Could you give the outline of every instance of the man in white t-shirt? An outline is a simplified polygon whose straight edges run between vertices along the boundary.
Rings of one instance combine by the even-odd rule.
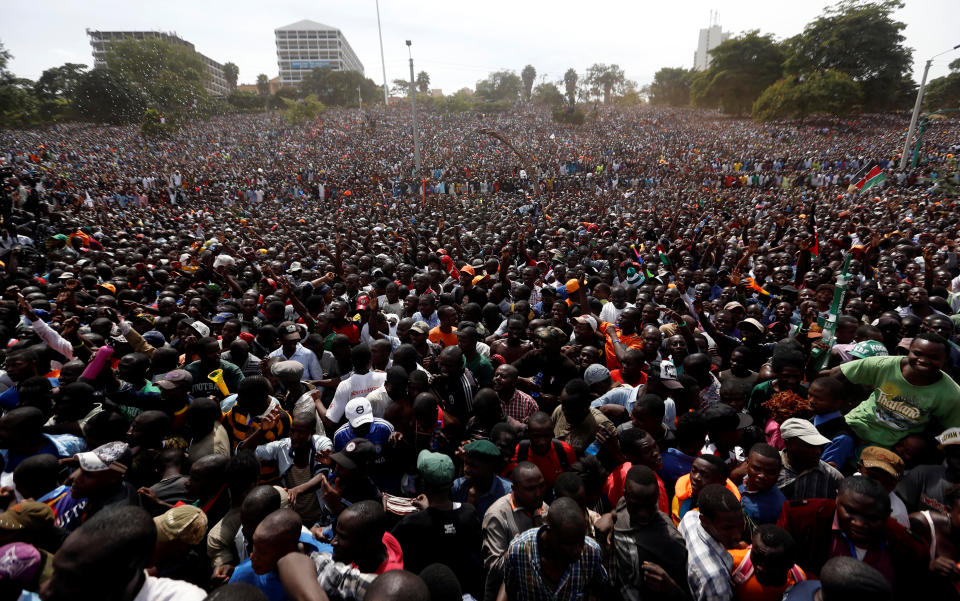
[[[192,584],[182,581],[149,576],[145,571],[152,559],[157,539],[157,525],[143,508],[128,506],[114,506],[101,510],[67,538],[53,559],[53,575],[44,596],[45,601],[75,601],[79,599],[95,599],[110,600],[130,598],[130,592],[137,591],[132,601],[201,601],[206,598],[206,592]]]
[[[353,373],[338,385],[333,398],[323,417],[331,426],[335,426],[343,419],[346,403],[353,398],[364,396],[380,387],[386,380],[386,372],[371,370],[371,354],[368,346],[363,343],[351,349],[351,360],[353,367]],[[335,431],[336,427],[332,427],[327,431]]]

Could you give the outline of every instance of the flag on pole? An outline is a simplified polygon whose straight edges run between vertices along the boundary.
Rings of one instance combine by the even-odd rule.
[[[657,244],[656,248],[658,253],[660,262],[665,266],[669,266],[672,264],[665,250],[661,244]]]
[[[885,174],[879,166],[874,166],[864,177],[855,184],[856,187],[861,193],[871,188],[881,184],[885,181]]]

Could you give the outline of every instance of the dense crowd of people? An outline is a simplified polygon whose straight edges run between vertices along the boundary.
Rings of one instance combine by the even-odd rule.
[[[902,114],[764,125],[693,110],[598,108],[583,127],[557,126],[546,111],[531,107],[493,114],[426,114],[421,123],[422,169],[416,173],[407,110],[329,110],[315,123],[293,126],[274,114],[236,115],[188,124],[169,138],[145,139],[136,128],[64,124],[36,130],[0,132],[0,344],[0,600],[160,600],[535,601],[597,598],[727,601],[960,598],[960,257],[957,252],[960,125],[945,119],[926,130],[916,167],[897,170],[906,121]]]

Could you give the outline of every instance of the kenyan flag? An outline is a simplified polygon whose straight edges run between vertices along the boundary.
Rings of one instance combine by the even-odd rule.
[[[874,166],[866,175],[866,176],[855,184],[855,186],[861,193],[871,188],[881,184],[885,181],[885,175],[879,166]]]

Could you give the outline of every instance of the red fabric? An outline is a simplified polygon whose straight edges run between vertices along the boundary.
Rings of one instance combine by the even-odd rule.
[[[544,478],[544,481],[547,486],[552,488],[555,483],[558,476],[564,469],[557,455],[553,442],[551,442],[547,455],[538,455],[534,453],[532,447],[528,452],[526,461],[531,462],[539,468]],[[567,466],[573,465],[577,460],[575,453],[570,445],[565,442],[560,441],[562,447],[567,457]],[[510,463],[504,471],[511,473],[516,465],[518,456],[519,443]]]
[[[614,470],[608,477],[604,486],[604,492],[607,496],[611,506],[615,506],[623,496],[624,492],[626,475],[633,465],[631,462],[626,462]],[[669,514],[670,510],[669,502],[664,484],[659,475],[656,475],[659,492],[658,505],[658,509],[662,512]]]
[[[346,325],[339,327],[334,326],[332,329],[335,333],[344,335],[349,339],[351,346],[359,344],[360,340],[360,328],[350,321]]]
[[[400,570],[404,569],[402,548],[396,538],[388,532],[385,532],[383,536],[382,541],[386,550],[387,556],[383,563],[379,566],[375,572],[378,575],[391,570]],[[353,567],[358,567],[354,563]]]

